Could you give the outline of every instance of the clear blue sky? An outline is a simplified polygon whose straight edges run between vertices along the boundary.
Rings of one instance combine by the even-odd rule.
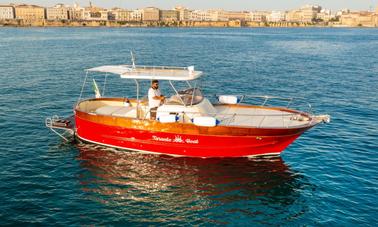
[[[293,9],[306,4],[314,4],[323,6],[324,8],[328,8],[334,10],[348,8],[352,10],[369,10],[371,7],[374,11],[378,5],[378,0],[101,0],[92,0],[92,4],[107,8],[111,8],[116,6],[129,9],[142,8],[148,6],[155,6],[164,9],[169,9],[179,5],[194,9],[213,9],[222,8],[228,10],[286,10]],[[62,3],[72,5],[75,1],[82,6],[90,5],[88,0],[10,0],[0,0],[0,4],[7,4],[11,2],[18,3],[36,4],[43,6],[51,6],[57,3]]]

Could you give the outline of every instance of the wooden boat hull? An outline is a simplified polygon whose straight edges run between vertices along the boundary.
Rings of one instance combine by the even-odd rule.
[[[76,134],[78,138],[88,142],[119,148],[147,152],[178,156],[201,157],[240,157],[264,155],[278,155],[289,145],[304,132],[313,126],[290,129],[252,129],[223,127],[215,127],[213,128],[201,127],[197,129],[189,125],[189,129],[177,123],[171,124],[163,124],[155,121],[143,120],[134,120],[134,122],[127,122],[132,120],[128,120],[111,117],[101,116],[90,116],[90,114],[77,111],[75,116],[76,124]],[[228,128],[229,133],[225,134]],[[200,132],[198,133],[189,133],[191,132]],[[133,127],[129,126],[133,123]]]

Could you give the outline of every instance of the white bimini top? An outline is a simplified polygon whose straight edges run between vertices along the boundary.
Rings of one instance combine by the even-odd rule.
[[[94,72],[112,73],[113,74],[120,75],[121,78],[129,79],[160,80],[185,81],[193,80],[199,78],[203,74],[202,71],[195,71],[194,66],[184,67],[160,66],[144,66],[122,65],[106,65],[108,66],[103,66],[87,69],[87,71]]]

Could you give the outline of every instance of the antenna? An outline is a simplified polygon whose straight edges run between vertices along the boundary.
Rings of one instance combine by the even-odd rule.
[[[132,63],[133,69],[137,68],[136,67],[135,62],[135,58],[133,52],[134,51],[130,51]]]

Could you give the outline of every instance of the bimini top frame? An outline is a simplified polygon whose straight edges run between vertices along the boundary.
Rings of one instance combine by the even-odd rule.
[[[92,68],[85,70],[88,72],[98,72],[115,74],[120,76],[121,78],[139,80],[154,80],[154,79],[158,80],[179,81],[189,81],[194,80],[198,78],[203,75],[203,71],[195,71],[194,66],[184,67],[160,66],[153,66],[131,65],[106,65],[108,66],[103,66]]]
[[[191,84],[188,82],[199,78],[203,75],[203,71],[194,71],[194,66],[184,67],[160,66],[151,66],[135,65],[134,60],[132,65],[108,65],[91,68],[86,70],[86,74],[79,98],[78,103],[81,99],[86,81],[87,81],[88,73],[92,72],[96,73],[105,73],[105,78],[110,74],[118,75],[122,78],[135,80],[136,85],[137,107],[139,107],[140,87],[139,80],[164,80],[168,81],[173,89],[176,93],[178,98],[184,106],[188,105],[182,100],[182,98],[179,93],[173,85],[172,81],[184,81],[188,84],[189,88],[192,88]],[[194,97],[194,93],[193,91],[192,100]],[[197,83],[196,83],[194,88],[196,88]]]

